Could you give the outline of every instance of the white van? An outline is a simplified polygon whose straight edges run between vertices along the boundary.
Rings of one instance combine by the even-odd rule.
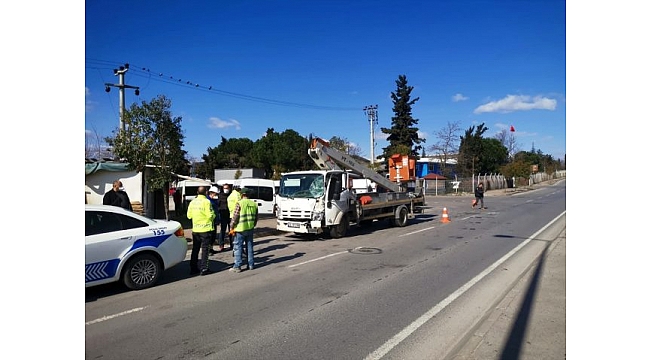
[[[187,205],[195,198],[198,192],[198,188],[201,186],[205,186],[210,187],[212,184],[207,180],[203,181],[183,180],[178,182],[176,187],[177,191],[181,190],[183,209],[187,209]]]
[[[277,192],[273,180],[268,179],[250,178],[242,178],[244,179],[228,180],[218,180],[217,185],[222,188],[223,184],[230,184],[235,187],[246,188],[252,191],[250,192],[249,198],[258,204],[258,215],[268,215],[275,216],[275,196]]]

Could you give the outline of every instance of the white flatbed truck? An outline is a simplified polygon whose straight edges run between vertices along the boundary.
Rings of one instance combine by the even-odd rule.
[[[357,162],[354,158],[331,147],[325,140],[316,137],[311,141],[308,154],[321,170],[297,171],[283,174],[277,199],[277,230],[301,234],[316,234],[327,233],[334,238],[344,237],[351,225],[360,225],[383,219],[390,221],[393,225],[401,227],[407,225],[409,219],[413,219],[416,213],[421,213],[425,204],[423,189],[414,178],[400,177],[400,171],[396,172],[397,181],[392,181],[373,170]],[[345,190],[354,177],[362,177],[373,181],[377,186],[377,191],[368,192],[361,194],[351,194]],[[408,162],[388,161],[398,168]]]

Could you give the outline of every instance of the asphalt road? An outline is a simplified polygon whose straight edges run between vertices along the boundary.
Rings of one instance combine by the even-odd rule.
[[[547,226],[566,211],[566,189],[561,185],[513,196],[486,196],[486,210],[472,209],[470,197],[436,197],[429,200],[431,208],[406,227],[390,227],[384,222],[353,230],[343,239],[275,235],[256,238],[256,269],[236,274],[226,271],[232,265],[232,253],[224,252],[211,257],[214,275],[189,278],[187,262],[166,272],[161,285],[142,291],[126,291],[117,285],[86,289],[86,358],[118,359],[443,359],[455,355],[470,338],[471,334],[564,229],[563,221]],[[441,223],[441,207],[447,207],[451,223]]]

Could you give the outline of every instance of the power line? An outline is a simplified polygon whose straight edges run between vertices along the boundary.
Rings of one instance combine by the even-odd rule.
[[[193,81],[185,80],[181,78],[169,75],[162,72],[152,71],[148,68],[131,64],[130,69],[132,76],[137,76],[145,78],[151,81],[156,81],[201,91],[214,93],[220,95],[251,101],[281,106],[285,106],[320,110],[337,111],[359,111],[358,107],[337,107],[308,104],[284,101],[248,95],[219,89],[212,86],[203,86]],[[97,69],[103,68],[108,69],[114,67],[114,62],[96,59],[86,58],[86,67]],[[88,66],[88,64],[94,65],[96,66]]]

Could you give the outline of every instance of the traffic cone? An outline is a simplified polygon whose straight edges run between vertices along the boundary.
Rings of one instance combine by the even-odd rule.
[[[441,221],[442,223],[446,223],[450,222],[449,216],[447,210],[446,206],[445,208],[443,208],[442,220]]]

